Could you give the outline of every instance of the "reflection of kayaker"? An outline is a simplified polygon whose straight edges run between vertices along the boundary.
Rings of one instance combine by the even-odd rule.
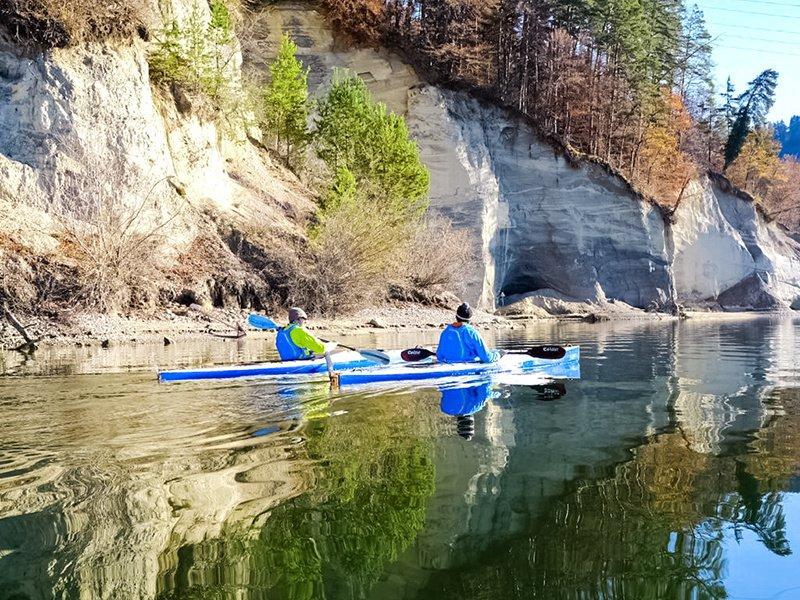
[[[441,333],[436,355],[439,362],[448,363],[471,362],[477,360],[483,363],[494,363],[501,357],[500,352],[490,350],[485,343],[476,329],[470,325],[473,312],[469,304],[465,303],[459,306],[456,312],[456,322],[446,327]]]
[[[447,388],[440,388],[441,396],[440,408],[443,413],[456,417],[458,435],[469,441],[474,436],[474,419],[473,415],[483,409],[489,399],[497,397],[498,393],[492,391],[490,383],[489,382],[467,387]]]

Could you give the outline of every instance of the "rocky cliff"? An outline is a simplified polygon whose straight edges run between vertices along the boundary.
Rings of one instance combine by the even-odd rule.
[[[597,162],[576,157],[544,140],[518,116],[466,94],[426,84],[401,58],[387,51],[353,47],[330,30],[322,14],[306,3],[286,2],[259,9],[247,19],[232,66],[238,81],[240,63],[247,79],[263,79],[282,31],[290,32],[299,46],[299,56],[309,67],[312,92],[323,90],[336,66],[349,69],[365,79],[376,97],[404,115],[431,172],[431,206],[469,233],[477,257],[472,270],[464,275],[466,299],[489,309],[506,300],[532,295],[554,301],[624,302],[636,307],[670,309],[675,303],[702,304],[728,309],[770,309],[800,306],[800,244],[761,215],[752,199],[730,188],[722,179],[703,177],[691,184],[673,215],[640,196],[622,179]],[[247,305],[269,293],[263,262],[255,266],[231,249],[237,237],[220,233],[220,222],[267,231],[273,239],[302,239],[304,218],[313,207],[310,191],[262,151],[243,127],[228,132],[185,97],[151,84],[146,59],[147,43],[140,39],[126,43],[87,44],[23,56],[8,39],[0,42],[0,246],[5,274],[37,276],[37,256],[64,260],[65,242],[75,230],[97,228],[103,206],[114,206],[142,232],[157,232],[162,242],[147,257],[165,263],[174,294],[188,293]],[[161,9],[163,19],[186,14],[190,1],[178,0]],[[282,244],[274,243],[253,254],[263,257]],[[198,246],[204,249],[202,261],[195,261]],[[32,302],[37,291],[27,290]]]
[[[800,305],[800,245],[774,223],[767,222],[752,199],[730,187],[722,178],[704,176],[692,182],[673,215],[638,195],[628,183],[599,163],[575,157],[542,139],[528,124],[513,114],[461,92],[446,90],[425,83],[392,53],[365,49],[349,50],[326,25],[323,15],[305,3],[288,2],[263,10],[259,19],[259,40],[250,56],[273,54],[280,31],[289,31],[298,42],[302,59],[311,69],[311,84],[319,90],[333,66],[345,67],[365,78],[376,97],[405,116],[431,172],[431,205],[470,233],[479,258],[473,271],[464,275],[468,285],[467,299],[488,308],[496,307],[501,292],[505,298],[534,294],[548,298],[598,302],[618,300],[639,308],[669,308],[675,303],[730,309],[774,309]],[[250,58],[252,65],[265,64],[265,59]]]
[[[269,292],[252,267],[232,250],[231,232],[239,228],[258,230],[274,240],[302,238],[305,217],[314,207],[311,193],[298,179],[248,138],[243,124],[224,121],[198,98],[152,83],[147,60],[149,45],[141,39],[111,40],[32,52],[7,35],[0,35],[0,266],[4,274],[0,296],[12,298],[22,305],[75,296],[82,292],[76,284],[90,250],[111,249],[120,259],[114,264],[97,265],[126,272],[109,285],[137,282],[120,280],[135,272],[139,279],[157,283],[161,291],[215,299],[219,303],[251,303]],[[152,6],[154,16],[149,31],[156,32],[172,19],[186,19],[194,2],[177,0]],[[231,46],[230,77],[238,86],[241,57],[235,40]],[[210,14],[206,3],[197,3],[200,18],[208,21]]]

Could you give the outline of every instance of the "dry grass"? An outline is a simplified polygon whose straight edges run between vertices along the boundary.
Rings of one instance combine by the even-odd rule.
[[[129,38],[143,31],[144,16],[148,10],[145,0],[0,0],[0,21],[16,42],[25,47],[64,47],[87,41],[99,41],[114,37]]]
[[[147,193],[142,193],[141,201],[134,207],[122,204],[118,199],[98,193],[86,219],[80,222],[62,222],[61,227],[61,254],[76,265],[80,285],[73,301],[75,305],[104,312],[115,312],[154,306],[158,297],[158,283],[163,277],[164,266],[161,262],[164,241],[164,230],[180,211],[163,218],[159,210],[162,198],[155,192],[168,190],[166,180],[162,179],[153,184]]]
[[[466,231],[453,229],[451,222],[443,216],[430,216],[419,224],[415,230],[408,247],[404,263],[403,274],[406,279],[415,289],[427,291],[438,291],[451,290],[458,285],[460,274],[464,272],[476,258],[476,252]]]

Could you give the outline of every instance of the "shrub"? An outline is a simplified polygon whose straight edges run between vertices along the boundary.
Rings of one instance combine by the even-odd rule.
[[[155,45],[149,56],[150,75],[152,80],[159,83],[174,83],[193,91],[202,93],[214,100],[223,101],[233,93],[229,66],[235,54],[232,44],[233,39],[232,18],[224,3],[220,0],[213,0],[210,7],[211,15],[208,22],[198,4],[194,5],[188,18],[184,24],[173,21],[166,25],[156,38]]]
[[[401,278],[418,290],[432,291],[453,290],[461,292],[457,289],[463,273],[469,269],[472,262],[477,259],[475,250],[466,231],[454,229],[450,221],[442,216],[430,216],[417,225],[406,247]]]
[[[408,229],[404,227],[385,227],[381,215],[380,208],[375,200],[361,197],[356,201],[343,203],[334,211],[328,214],[321,226],[313,232],[311,244],[315,255],[314,274],[315,285],[314,290],[315,302],[323,312],[344,312],[358,307],[366,301],[381,297],[395,276],[396,268],[408,238]]]
[[[87,41],[98,41],[113,37],[128,38],[133,37],[142,25],[146,7],[145,0],[132,0],[124,2],[99,2],[88,0],[5,0],[0,3],[0,22],[21,45],[43,48],[64,47]]]
[[[118,200],[98,194],[86,221],[62,223],[62,253],[75,263],[78,276],[78,284],[73,303],[102,312],[114,312],[150,306],[155,302],[158,292],[159,257],[163,241],[162,230],[177,216],[177,212],[168,218],[145,221],[145,214],[157,214],[158,203],[151,196],[161,182],[157,182],[136,207],[123,206]]]

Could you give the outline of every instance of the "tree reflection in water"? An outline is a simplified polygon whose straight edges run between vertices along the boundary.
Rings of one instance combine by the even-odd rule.
[[[316,488],[270,511],[259,531],[234,535],[177,549],[177,567],[162,576],[160,599],[226,597],[313,599],[363,596],[391,562],[411,544],[423,526],[427,501],[434,489],[434,468],[430,438],[412,417],[413,405],[391,414],[374,415],[357,421],[335,418],[310,420],[305,430],[307,457],[312,466]]]
[[[653,436],[635,450],[632,460],[616,467],[611,477],[596,481],[575,481],[564,495],[553,500],[541,516],[530,520],[521,534],[497,541],[479,555],[431,578],[420,598],[553,598],[566,599],[605,598],[642,600],[672,598],[726,598],[726,532],[732,532],[739,541],[744,529],[752,531],[768,550],[781,557],[792,553],[786,534],[786,516],[781,502],[800,466],[800,389],[774,391],[770,400],[779,407],[779,416],[749,438],[731,442],[721,457],[692,451],[679,429]]]

